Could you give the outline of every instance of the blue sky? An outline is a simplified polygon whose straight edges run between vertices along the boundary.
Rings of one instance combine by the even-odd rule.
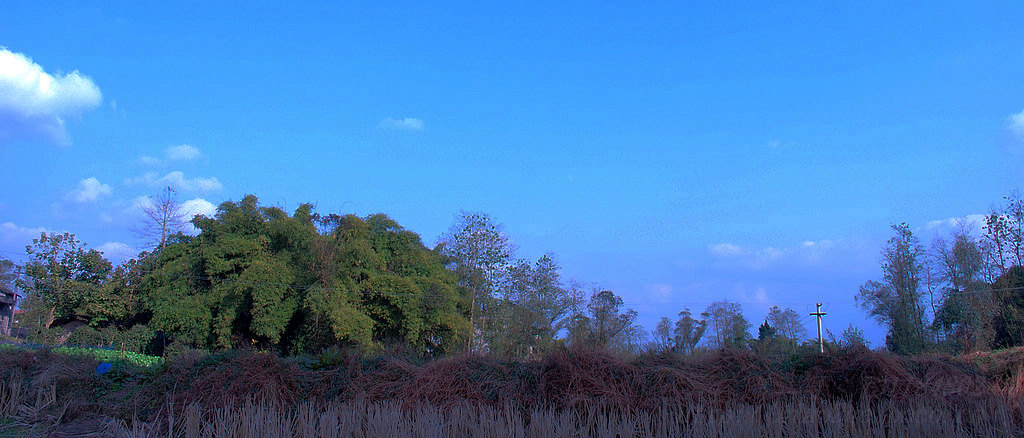
[[[187,2],[169,6],[65,2],[4,5],[0,26],[0,164],[0,254],[17,256],[33,233],[65,229],[116,258],[141,245],[129,229],[140,222],[137,204],[166,184],[174,185],[196,213],[251,192],[265,203],[293,209],[299,202],[315,202],[321,212],[368,214],[383,211],[433,244],[459,210],[485,211],[502,222],[524,258],[556,253],[566,275],[619,292],[650,329],[659,318],[725,298],[743,303],[750,320],[758,321],[774,303],[808,314],[816,301],[826,302],[826,326],[837,334],[851,322],[863,328],[877,346],[884,332],[853,306],[857,285],[879,276],[879,251],[892,223],[909,222],[925,242],[951,228],[943,220],[986,212],[1020,183],[1024,157],[1024,8],[1015,2],[866,4],[716,2],[712,5],[542,2],[505,5],[375,2],[362,6],[291,2],[286,5],[221,6]]]

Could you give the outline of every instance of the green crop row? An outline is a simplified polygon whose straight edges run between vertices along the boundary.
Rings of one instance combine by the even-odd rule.
[[[52,353],[71,356],[74,355],[82,355],[92,357],[98,360],[106,362],[115,362],[122,361],[126,363],[142,367],[152,367],[158,365],[163,362],[163,358],[156,356],[151,356],[134,352],[95,348],[76,347],[68,346],[60,346],[51,348]],[[0,345],[0,351],[20,349],[23,350],[34,350],[50,347],[37,345],[23,345],[4,343]]]

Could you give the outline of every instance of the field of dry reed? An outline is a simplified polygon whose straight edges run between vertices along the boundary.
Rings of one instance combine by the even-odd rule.
[[[461,356],[423,363],[386,357],[366,358],[351,354],[327,353],[315,358],[296,359],[251,352],[183,355],[151,370],[119,364],[107,373],[97,374],[95,359],[57,355],[46,351],[0,351],[0,436],[34,435],[45,436],[186,437],[239,436],[283,437],[384,436],[638,437],[777,436],[838,437],[871,436],[1024,436],[1020,399],[1024,393],[1024,349],[960,357],[939,356],[901,357],[870,351],[798,355],[766,359],[746,351],[724,350],[691,356],[645,355],[627,361],[600,351],[562,350],[535,361],[505,361],[486,356]]]

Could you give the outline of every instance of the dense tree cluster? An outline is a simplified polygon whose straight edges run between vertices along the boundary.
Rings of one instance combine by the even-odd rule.
[[[1020,266],[1024,258],[1024,202],[1018,192],[1004,198],[1005,205],[986,216],[980,239],[975,237],[965,221],[948,238],[939,236],[926,249],[907,224],[894,225],[892,235],[882,252],[883,278],[879,281],[870,281],[861,286],[857,299],[862,308],[887,328],[886,347],[893,352],[908,354],[931,350],[967,352],[1024,345],[1024,269]]]

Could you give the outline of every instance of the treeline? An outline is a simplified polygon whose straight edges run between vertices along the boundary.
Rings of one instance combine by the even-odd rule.
[[[376,353],[385,349],[427,358],[465,351],[485,352],[506,357],[537,357],[565,345],[597,347],[621,353],[637,353],[645,349],[689,354],[704,340],[709,347],[750,347],[760,351],[793,351],[807,335],[792,309],[771,308],[755,339],[739,304],[725,301],[714,303],[698,316],[685,308],[674,323],[665,317],[649,335],[636,322],[637,315],[613,292],[564,280],[554,255],[545,255],[536,260],[515,259],[513,246],[496,221],[482,213],[461,213],[433,249],[426,247],[419,236],[382,214],[365,217],[316,213],[311,205],[301,205],[290,215],[278,207],[261,206],[254,195],[221,204],[213,217],[195,216],[190,222],[197,232],[186,234],[180,231],[185,222],[169,188],[146,210],[148,222],[138,231],[154,248],[115,267],[98,251],[90,249],[71,234],[43,234],[25,249],[30,257],[18,282],[22,292],[20,330],[30,341],[45,344],[98,345],[150,353],[162,353],[165,347],[206,349],[257,348],[288,354],[314,353],[333,347]]]
[[[949,236],[938,236],[928,245],[923,244],[907,224],[892,225],[893,234],[882,251],[882,279],[863,284],[856,297],[858,304],[870,315],[887,328],[886,349],[901,354],[914,354],[927,351],[961,353],[1024,345],[1024,220],[1024,201],[1018,191],[1004,198],[1004,204],[990,212],[985,218],[980,230],[971,229],[971,223],[962,220]]]
[[[148,222],[139,234],[153,238],[154,249],[115,267],[98,250],[90,249],[71,234],[43,234],[25,249],[30,258],[17,282],[22,294],[19,328],[30,341],[47,344],[101,345],[156,354],[168,346],[206,349],[259,348],[294,355],[335,347],[375,353],[386,349],[428,358],[472,349],[516,358],[538,355],[564,344],[586,344],[622,350],[636,349],[641,335],[634,311],[623,308],[622,299],[610,291],[585,291],[576,283],[564,284],[557,261],[548,254],[535,261],[513,259],[513,247],[490,216],[463,212],[434,249],[425,246],[420,237],[381,213],[364,217],[317,213],[306,203],[290,214],[277,207],[261,206],[254,195],[220,204],[214,217],[196,216],[190,222],[197,233],[181,233],[180,209],[168,189],[147,212]]]
[[[699,313],[684,308],[674,320],[665,317],[648,333],[636,323],[637,315],[616,293],[563,278],[555,256],[545,255],[536,260],[516,259],[514,247],[493,217],[479,213],[461,213],[433,249],[426,246],[419,236],[381,213],[365,217],[318,213],[307,203],[290,214],[277,207],[261,206],[255,196],[222,203],[213,217],[197,216],[186,222],[169,188],[146,212],[148,220],[139,235],[150,238],[153,249],[117,266],[70,234],[44,233],[25,249],[30,258],[22,267],[0,262],[0,287],[9,288],[15,278],[22,296],[18,332],[33,343],[99,345],[153,354],[168,348],[228,349],[255,348],[291,355],[317,352],[333,347],[368,352],[392,351],[418,357],[436,357],[469,350],[514,358],[537,357],[565,345],[597,347],[628,354],[648,350],[688,354],[699,348],[744,348],[764,354],[793,354],[799,349],[818,349],[817,339],[809,339],[800,315],[791,309],[772,307],[754,332],[739,303],[719,300]],[[885,348],[902,355],[928,351],[962,352],[1024,345],[1024,282],[1021,197],[1016,194],[1006,197],[1006,205],[988,214],[981,238],[974,238],[966,224],[949,237],[938,238],[926,249],[906,224],[894,226],[894,235],[882,251],[884,278],[864,284],[856,296],[858,304],[888,329]],[[862,331],[851,325],[836,338],[826,331],[826,349],[868,347]],[[180,232],[189,223],[195,232]]]

